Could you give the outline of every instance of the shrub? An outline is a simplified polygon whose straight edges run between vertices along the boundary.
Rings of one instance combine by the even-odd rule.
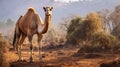
[[[77,42],[76,36],[75,38],[74,36],[74,32],[81,26],[82,22],[82,18],[81,17],[77,17],[73,19],[70,21],[70,22],[69,26],[67,30],[67,34],[66,39],[67,37],[67,42],[69,42],[73,44],[76,44]]]
[[[103,27],[102,21],[98,14],[94,13],[92,13],[88,14],[88,16],[86,18],[86,20],[84,20],[83,25],[80,29],[80,32],[81,30],[83,35],[79,35],[80,37],[78,38],[82,37],[83,39],[83,36],[85,40],[89,40],[91,38],[92,34],[94,34],[96,32],[102,31],[103,30],[102,26]]]
[[[93,13],[93,12],[89,14],[88,14],[86,18],[85,19],[85,20],[78,19],[78,18],[71,20],[71,23],[68,29],[67,34],[67,39],[73,43],[76,44],[80,44],[82,46],[86,46],[81,43],[84,42],[85,42],[87,46],[87,47],[91,47],[92,49],[92,47],[96,48],[100,47],[98,48],[110,48],[116,40],[116,37],[112,35],[111,34],[106,32],[103,28],[103,23],[100,17],[97,13]],[[89,43],[91,44],[88,44]]]
[[[71,20],[70,24],[68,28],[67,35],[67,40],[68,38],[70,42],[71,41],[75,43],[79,43],[79,41],[84,40],[89,40],[90,39],[92,34],[99,31],[102,31],[103,30],[102,26],[103,27],[102,21],[98,14],[94,13],[90,13],[85,19],[86,20],[81,20],[83,19],[78,17],[72,20]]]
[[[93,46],[104,48],[107,48],[105,49],[110,48],[112,47],[112,46],[116,41],[117,40],[116,37],[104,31],[100,32],[98,32],[93,34],[91,39]]]
[[[87,17],[84,25],[86,25],[83,27],[88,27],[87,30],[88,31],[94,32],[99,31],[101,31],[103,28],[103,23],[100,17],[97,13],[91,12],[93,13],[88,14],[88,16]]]
[[[9,64],[7,58],[7,54],[6,54],[8,51],[8,43],[3,37],[1,33],[0,36],[0,67],[9,67]]]

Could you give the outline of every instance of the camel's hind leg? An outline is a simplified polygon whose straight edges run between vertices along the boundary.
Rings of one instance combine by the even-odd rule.
[[[26,37],[26,35],[22,34],[22,36],[19,42],[18,47],[18,51],[17,49],[18,53],[18,57],[19,57],[18,61],[21,61],[22,60],[21,56],[21,52],[22,44]]]
[[[39,60],[40,62],[44,62],[44,59],[42,57],[42,53],[41,55],[42,50],[42,46],[41,42],[43,35],[39,34],[41,35],[38,35],[38,39],[39,51]]]
[[[16,35],[17,37],[16,38],[15,45],[14,46],[16,51],[18,49],[18,45],[20,37],[20,35]]]

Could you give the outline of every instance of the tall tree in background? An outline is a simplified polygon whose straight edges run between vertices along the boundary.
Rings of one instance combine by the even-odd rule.
[[[103,26],[104,30],[111,32],[113,28],[112,24],[113,24],[110,18],[110,16],[112,12],[112,11],[108,9],[105,9],[101,11],[96,12],[100,15],[100,16],[103,22]]]
[[[111,12],[110,18],[113,23],[113,28],[117,27],[120,23],[120,5],[118,5],[112,13]]]
[[[1,19],[0,22],[0,31],[3,35],[4,33],[4,36],[9,36],[10,38],[11,39],[12,39],[11,36],[12,35],[14,30],[13,30],[15,25],[15,21],[11,19],[9,19],[2,21]]]
[[[119,5],[115,8],[114,13],[113,11],[111,15],[110,16],[111,21],[112,19],[113,25],[113,29],[112,34],[118,37],[119,39],[120,37],[120,5]]]

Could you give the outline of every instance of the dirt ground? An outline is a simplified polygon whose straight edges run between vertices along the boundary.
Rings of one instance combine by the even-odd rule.
[[[50,47],[52,48],[43,48],[43,52],[42,53],[44,57],[45,62],[44,63],[40,63],[38,59],[38,52],[37,48],[34,48],[33,57],[34,55],[34,62],[32,63],[29,62],[29,49],[25,47],[23,48],[22,53],[22,59],[25,61],[20,62],[16,62],[18,58],[17,53],[16,51],[10,50],[8,54],[9,54],[9,58],[10,64],[11,67],[120,67],[120,52],[119,54],[115,54],[107,52],[101,53],[82,53],[78,55],[76,55],[76,54],[79,49],[80,48],[74,47],[76,48],[66,48],[58,46],[61,48],[56,47],[58,48]],[[108,64],[110,65],[107,65]]]

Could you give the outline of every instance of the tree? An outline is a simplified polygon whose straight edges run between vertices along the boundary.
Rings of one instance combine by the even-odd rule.
[[[113,23],[113,28],[117,27],[120,23],[120,5],[118,5],[112,13],[111,12],[110,18]]]
[[[101,11],[96,12],[100,15],[100,16],[103,22],[103,26],[104,30],[111,32],[113,28],[112,23],[113,25],[113,23],[110,18],[110,16],[112,12],[112,11],[108,9],[105,9]]]
[[[120,38],[120,33],[119,35],[120,31],[120,6],[119,4],[111,14],[110,17],[111,21],[112,19],[113,25],[113,29],[111,33],[117,37]]]
[[[15,22],[11,19],[8,19],[6,22],[6,26],[13,26]]]

